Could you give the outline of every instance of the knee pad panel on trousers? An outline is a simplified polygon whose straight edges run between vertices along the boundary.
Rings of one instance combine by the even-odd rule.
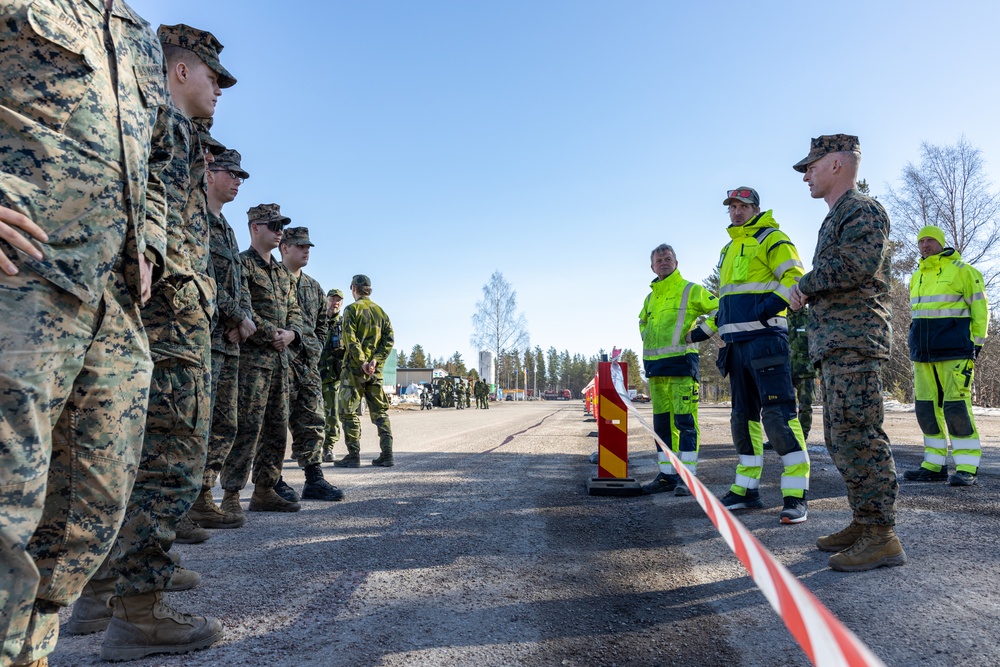
[[[915,403],[915,412],[917,420],[922,432],[926,435],[939,435],[939,429],[935,412],[935,405],[933,401],[925,400],[917,400]],[[962,404],[963,409],[964,411],[964,404]]]
[[[666,444],[668,448],[672,448],[672,434],[671,419],[672,415],[668,413],[653,414],[653,425],[655,434]]]
[[[953,436],[962,437],[967,437],[973,435],[975,431],[970,417],[967,405],[964,401],[945,401],[943,408],[945,420],[949,434]]]
[[[674,416],[674,423],[681,432],[679,446],[679,451],[696,451],[697,447],[697,441],[695,433],[696,426],[693,414],[678,414]],[[689,437],[685,437],[685,432],[688,432]]]

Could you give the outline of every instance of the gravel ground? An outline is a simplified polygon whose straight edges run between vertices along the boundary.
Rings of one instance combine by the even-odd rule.
[[[345,490],[347,499],[338,503],[303,502],[303,511],[291,515],[253,513],[241,530],[215,531],[206,544],[174,546],[187,566],[205,577],[197,590],[167,595],[177,609],[220,616],[226,627],[226,639],[210,649],[182,656],[155,656],[129,664],[140,666],[166,665],[495,666],[799,666],[809,662],[693,500],[665,495],[628,498],[588,497],[583,484],[596,470],[586,460],[597,444],[580,401],[494,404],[491,410],[394,410],[391,417],[396,438],[396,468],[326,469],[328,479]],[[977,488],[902,483],[898,529],[910,560],[907,566],[856,574],[833,573],[814,544],[816,537],[842,528],[850,519],[841,481],[816,431],[810,440],[813,468],[809,521],[792,527],[779,525],[778,457],[768,452],[762,494],[769,509],[739,513],[740,518],[785,565],[889,665],[998,665],[1000,657],[996,636],[1000,612],[996,597],[998,520],[997,485],[998,417],[978,417],[986,455]],[[728,407],[702,406],[702,460],[698,474],[714,493],[724,493],[732,478],[736,459],[728,432]],[[886,423],[901,471],[920,465],[921,439],[913,413],[889,412]],[[100,635],[64,636],[49,662],[52,667],[99,664]],[[645,482],[657,473],[651,438],[633,421],[630,436],[631,474]],[[375,428],[364,423],[363,461],[378,455]],[[304,479],[295,463],[286,463],[286,480],[299,489]]]

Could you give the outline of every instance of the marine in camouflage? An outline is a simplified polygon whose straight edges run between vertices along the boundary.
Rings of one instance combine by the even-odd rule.
[[[344,368],[341,375],[341,384],[338,400],[348,455],[357,455],[360,451],[361,426],[357,411],[363,398],[367,404],[371,421],[376,426],[382,455],[391,457],[393,440],[388,413],[389,403],[382,386],[384,361],[388,358],[394,343],[394,336],[390,320],[384,311],[367,296],[359,293],[355,301],[344,309],[343,338],[345,351]],[[370,288],[370,282],[366,276],[355,276],[351,287]],[[369,360],[376,363],[375,372],[368,376],[362,368]]]
[[[58,634],[58,608],[72,604],[111,548],[133,483],[145,421],[152,362],[139,313],[141,256],[163,265],[165,198],[160,176],[168,155],[156,149],[164,144],[165,125],[156,123],[167,101],[163,51],[148,25],[123,2],[116,2],[107,21],[100,6],[66,0],[10,0],[0,7],[0,205],[26,215],[47,231],[48,243],[32,242],[45,256],[34,260],[0,240],[0,249],[20,270],[14,277],[0,273],[0,394],[5,396],[0,432],[0,663],[39,661],[53,651]]]
[[[276,350],[271,344],[278,329],[293,330],[301,340],[302,323],[294,287],[289,272],[272,258],[267,262],[254,247],[240,253],[244,278],[250,294],[253,320],[257,331],[241,345],[239,369],[239,398],[241,410],[236,438],[222,468],[221,483],[226,491],[239,491],[245,486],[252,467],[254,484],[272,488],[280,477],[286,444],[288,424],[288,382],[290,349]],[[274,204],[252,208],[251,221],[286,221]]]

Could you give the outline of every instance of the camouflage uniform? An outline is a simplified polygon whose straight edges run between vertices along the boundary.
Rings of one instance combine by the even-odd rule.
[[[360,451],[360,419],[356,413],[363,397],[368,405],[371,422],[376,426],[379,436],[381,456],[391,460],[393,442],[388,412],[389,404],[382,386],[382,365],[390,353],[394,342],[394,334],[388,317],[383,310],[366,296],[359,296],[355,302],[347,306],[344,312],[343,335],[345,357],[338,400],[344,428],[345,440],[349,456],[357,456]],[[375,373],[368,377],[361,367],[371,359],[377,363]],[[370,282],[366,276],[356,276],[351,283],[370,287]]]
[[[808,310],[804,308],[797,311],[789,311],[788,318],[789,343],[792,381],[796,392],[796,399],[798,407],[798,417],[803,433],[803,439],[807,439],[812,425],[812,408],[815,398],[815,389],[817,373],[816,368],[810,360],[808,350],[808,336],[806,331],[808,316]]]
[[[889,356],[891,336],[890,315],[888,308],[889,271],[888,242],[891,221],[880,203],[852,188],[833,205],[820,228],[811,270],[802,277],[797,287],[809,298],[808,341],[810,360],[821,367],[824,414],[824,436],[828,450],[844,479],[855,523],[891,526],[895,523],[894,504],[898,489],[895,467],[889,441],[882,427],[883,413],[881,361]],[[814,139],[810,156],[794,167],[804,173],[808,164],[833,151],[848,150],[857,145],[857,137],[834,135]]]
[[[240,344],[230,342],[226,336],[227,331],[236,327],[252,314],[249,290],[244,280],[238,244],[233,230],[223,215],[216,216],[209,211],[210,231],[210,245],[213,273],[217,289],[217,307],[211,345],[212,377],[211,410],[211,429],[202,486],[209,489],[214,486],[237,433],[238,423],[237,411]],[[241,156],[236,150],[228,150],[216,158],[213,168],[233,170],[243,178],[248,178],[249,174],[241,169]]]
[[[244,487],[253,467],[253,483],[264,488],[273,487],[279,479],[286,446],[288,423],[288,371],[290,350],[276,350],[271,344],[277,329],[293,330],[299,340],[302,326],[300,314],[290,274],[278,261],[267,261],[252,247],[240,254],[244,281],[248,286],[256,332],[241,346],[238,383],[241,414],[236,438],[222,468],[221,483],[224,490],[238,492]],[[252,222],[278,219],[287,222],[276,204],[255,206],[248,213]]]
[[[300,346],[297,353],[290,360],[289,407],[289,423],[293,438],[292,453],[301,467],[322,463],[325,419],[323,407],[322,385],[319,369],[320,354],[327,335],[326,296],[319,283],[302,271],[297,279],[290,271],[289,276],[296,291],[296,296],[302,323]],[[281,243],[313,245],[309,240],[307,227],[286,228]]]
[[[325,410],[325,440],[324,449],[331,452],[340,438],[341,432],[337,395],[340,387],[340,375],[343,369],[344,351],[342,337],[343,314],[340,312],[327,319],[327,333],[320,359],[320,369]],[[343,300],[343,293],[338,289],[332,289],[327,293],[327,297],[340,296]]]
[[[4,398],[0,437],[0,663],[38,661],[53,651],[58,633],[58,608],[72,603],[112,546],[132,487],[146,413],[152,364],[139,313],[141,254],[163,266],[165,197],[159,175],[168,156],[161,150],[166,125],[158,122],[167,101],[163,52],[148,25],[123,2],[115,2],[106,19],[103,5],[55,0],[11,1],[0,7],[0,204],[24,214],[48,232],[48,243],[33,243],[46,254],[43,260],[30,259],[1,240],[0,249],[20,268],[15,276],[0,274],[0,393]]]

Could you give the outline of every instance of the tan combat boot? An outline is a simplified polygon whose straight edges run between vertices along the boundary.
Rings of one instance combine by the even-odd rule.
[[[114,593],[117,577],[101,579],[92,579],[85,585],[80,597],[73,605],[71,616],[65,627],[67,633],[73,635],[89,634],[102,631],[106,628],[112,617],[112,611],[108,603]]]
[[[842,530],[835,533],[818,538],[816,544],[820,550],[828,552],[840,552],[852,546],[861,537],[862,531],[862,525],[852,520],[849,526]]]
[[[862,532],[859,538],[852,546],[830,557],[828,563],[831,568],[838,571],[853,572],[864,571],[886,566],[897,566],[905,564],[906,557],[900,542],[892,526],[868,525],[862,525]]]
[[[166,592],[175,592],[189,590],[195,587],[200,583],[201,575],[197,572],[185,568],[179,565],[175,565],[171,578],[163,590]]]
[[[108,626],[101,649],[101,659],[113,661],[133,660],[157,653],[180,654],[209,647],[223,636],[223,626],[218,619],[180,613],[162,601],[162,590],[136,595],[110,598],[114,616]]]
[[[246,515],[240,503],[240,492],[225,490],[221,505],[221,509],[224,513],[238,517],[244,522],[246,521]]]
[[[272,487],[255,486],[249,505],[249,510],[259,512],[295,512],[300,510],[300,505],[296,502],[290,502],[279,496]]]
[[[210,533],[205,529],[194,523],[188,515],[184,515],[178,523],[175,529],[175,542],[182,544],[194,544],[203,542],[210,538]]]
[[[245,522],[245,515],[241,510],[238,515],[227,513],[215,504],[210,488],[203,487],[200,494],[193,504],[188,514],[189,518],[204,528],[221,529],[233,529],[241,527]]]

